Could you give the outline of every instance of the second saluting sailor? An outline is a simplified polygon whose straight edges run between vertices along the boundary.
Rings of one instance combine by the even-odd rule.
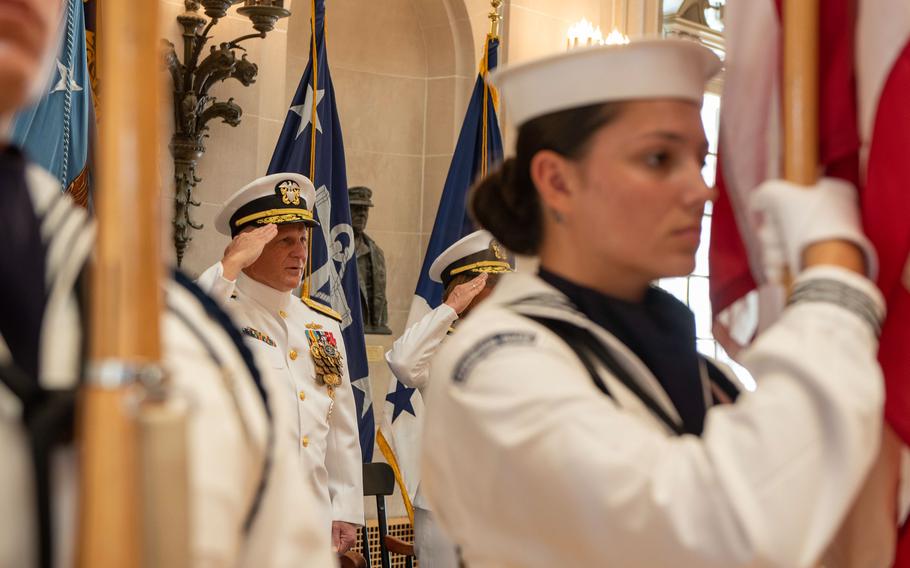
[[[430,366],[433,357],[457,321],[465,316],[492,292],[502,273],[513,272],[515,265],[514,256],[508,252],[487,231],[481,230],[465,236],[441,253],[430,268],[429,275],[432,280],[443,285],[443,302],[412,325],[395,341],[390,351],[386,352],[386,360],[396,378],[408,387],[417,388],[420,397],[425,397],[429,386]],[[409,495],[414,505],[414,542],[417,559],[423,565],[432,568],[458,568],[458,557],[455,546],[438,527],[430,512],[430,507],[419,488],[420,476],[410,482]],[[410,446],[400,446],[399,451],[419,452],[419,430],[416,438]]]
[[[229,199],[216,219],[216,229],[233,238],[220,262],[206,270],[199,279],[199,284],[227,307],[248,344],[268,366],[264,371],[283,377],[286,390],[273,401],[297,417],[297,428],[276,434],[294,439],[299,449],[299,462],[306,478],[322,498],[326,531],[331,524],[333,546],[341,554],[352,546],[356,537],[356,526],[363,524],[362,470],[356,414],[338,313],[312,300],[299,298],[292,292],[303,280],[308,254],[308,228],[317,224],[312,214],[316,191],[309,179],[299,174],[285,173],[266,176],[246,185]]]

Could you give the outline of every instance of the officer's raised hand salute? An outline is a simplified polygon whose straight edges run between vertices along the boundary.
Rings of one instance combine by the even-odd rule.
[[[224,277],[229,280],[236,280],[241,270],[253,264],[262,253],[264,247],[278,235],[278,227],[272,223],[264,226],[241,233],[234,237],[226,248],[221,262],[224,268]]]
[[[454,310],[456,314],[462,314],[485,289],[488,276],[486,272],[469,281],[455,286],[444,302]]]

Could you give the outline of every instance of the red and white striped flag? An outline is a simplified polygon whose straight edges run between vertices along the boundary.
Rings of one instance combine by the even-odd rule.
[[[886,377],[886,419],[905,444],[910,444],[910,216],[910,0],[824,0],[820,2],[819,67],[819,164],[824,175],[849,180],[860,189],[865,230],[877,250],[880,262],[879,284],[889,305],[881,340],[880,359]],[[726,11],[727,50],[717,183],[720,197],[714,206],[710,254],[711,296],[716,336],[732,355],[777,316],[782,294],[763,272],[754,220],[746,208],[750,193],[764,180],[782,177],[781,71],[782,67],[781,0],[729,0]],[[899,544],[896,566],[910,566],[910,530]]]

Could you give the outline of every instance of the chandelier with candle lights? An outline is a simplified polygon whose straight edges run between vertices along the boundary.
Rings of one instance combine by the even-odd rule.
[[[615,28],[605,38],[599,26],[594,26],[591,22],[584,18],[569,27],[567,34],[567,50],[590,46],[624,44],[629,43],[629,38]]]

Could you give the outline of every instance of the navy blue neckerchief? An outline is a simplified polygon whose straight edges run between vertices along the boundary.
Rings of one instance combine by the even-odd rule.
[[[47,243],[41,238],[41,222],[32,203],[27,178],[27,161],[19,149],[10,146],[0,150],[0,237],[4,244],[0,253],[0,333],[9,349],[11,360],[0,365],[0,379],[22,403],[22,423],[27,430],[33,466],[36,507],[38,565],[44,568],[52,566],[54,554],[52,542],[50,450],[55,445],[72,441],[75,390],[52,391],[42,388],[37,379],[40,372],[39,356],[41,341],[41,331],[48,295],[46,280]]]
[[[616,337],[642,361],[657,379],[675,407],[682,421],[684,432],[700,436],[703,430],[706,408],[698,354],[695,348],[695,330],[694,317],[690,309],[668,293],[655,287],[649,288],[642,302],[627,302],[578,285],[541,268],[539,272],[540,278],[564,294],[589,319]]]
[[[33,462],[36,499],[38,565],[44,568],[53,566],[55,558],[52,511],[52,475],[50,460],[53,448],[72,444],[75,419],[75,404],[78,385],[65,389],[47,389],[41,386],[36,374],[29,374],[15,359],[0,365],[0,381],[20,400],[23,409],[22,421],[27,433]],[[254,364],[252,354],[224,311],[182,273],[175,271],[174,280],[193,295],[204,309],[207,315],[220,324],[235,345],[255,382],[271,422],[271,413],[266,393],[258,369]],[[255,517],[264,491],[270,464],[270,459],[265,465],[257,494],[245,520],[244,531],[249,530]],[[0,300],[0,304],[9,304],[14,296],[7,296]],[[84,289],[84,267],[77,286]],[[85,294],[80,293],[80,313],[84,316],[81,304],[84,300]],[[83,337],[88,336],[83,325]],[[1,336],[7,340],[5,331]]]
[[[3,337],[17,366],[29,377],[39,377],[39,357],[40,335],[47,299],[46,264],[47,245],[42,240],[40,231],[41,221],[36,214],[31,199],[26,176],[27,162],[24,156],[17,148],[10,146],[0,151],[0,237],[3,246],[0,254],[0,333]]]

